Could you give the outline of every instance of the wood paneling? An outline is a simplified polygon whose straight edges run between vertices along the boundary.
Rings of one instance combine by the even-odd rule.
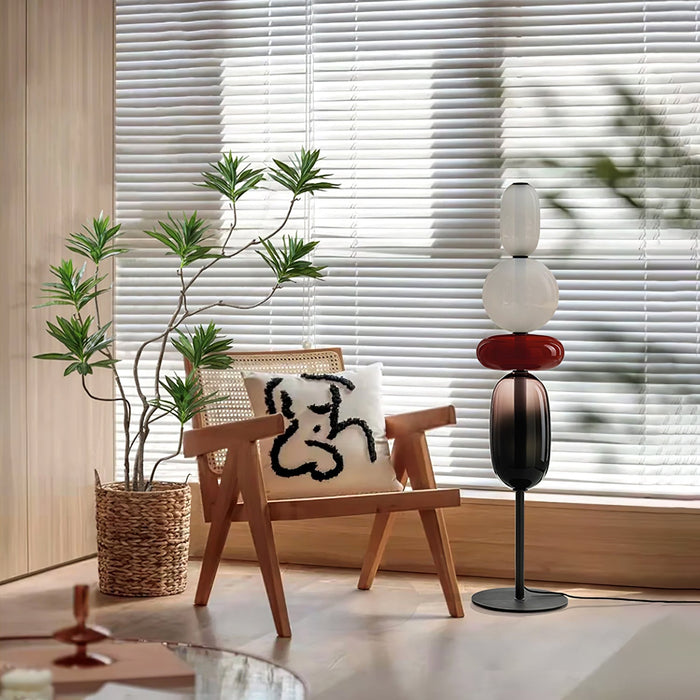
[[[533,498],[526,500],[525,571],[527,580],[534,580],[667,588],[700,588],[700,509],[691,506],[657,505],[652,506],[597,503],[546,502]],[[444,513],[458,574],[511,579],[514,574],[514,504],[512,498],[462,498],[462,507],[445,509]],[[372,522],[370,516],[353,516],[320,520],[273,523],[280,562],[360,568]],[[434,570],[419,518],[415,513],[399,513],[381,567],[387,570],[426,572]],[[246,523],[232,523],[224,553],[225,558],[252,561],[255,557]],[[191,556],[202,556],[208,526],[203,521],[199,489],[193,484]]]
[[[64,248],[65,236],[103,211],[111,215],[113,195],[113,0],[32,0],[27,6],[27,292],[30,305],[38,303],[42,283],[48,279],[48,267],[70,254]],[[93,492],[95,467],[109,480],[113,470],[112,404],[92,402],[83,392],[77,374],[64,378],[61,363],[29,360],[27,378],[27,418],[28,510],[30,534],[29,569],[34,570],[85,555],[95,549]],[[33,309],[28,313],[27,355],[53,350],[44,322],[56,313],[54,309]],[[92,392],[100,396],[112,396],[112,381],[107,371],[89,378]],[[106,304],[105,315],[112,313]]]
[[[26,179],[24,139],[25,129],[25,74],[26,0],[4,0],[0,5],[0,209],[2,220],[0,228],[0,298],[3,307],[0,319],[0,460],[0,580],[22,574],[27,568],[27,490],[25,421],[26,417],[25,382],[27,359],[26,345],[25,252],[25,215]]]

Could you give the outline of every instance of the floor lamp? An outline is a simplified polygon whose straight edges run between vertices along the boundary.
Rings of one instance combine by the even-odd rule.
[[[487,609],[512,612],[538,612],[567,606],[567,597],[557,593],[530,593],[524,587],[524,493],[544,478],[549,466],[551,431],[548,397],[545,387],[530,371],[556,367],[563,360],[564,348],[558,340],[549,336],[533,335],[529,332],[543,326],[553,315],[558,303],[558,285],[553,275],[543,263],[528,257],[535,249],[539,241],[540,223],[539,201],[535,189],[526,183],[514,183],[505,190],[501,202],[501,243],[512,258],[503,259],[487,275],[483,288],[483,303],[489,317],[500,327],[512,333],[485,338],[477,348],[477,357],[484,367],[511,371],[497,383],[492,395],[490,419],[490,449],[493,468],[498,477],[515,492],[515,586],[481,591],[472,596],[472,603]]]

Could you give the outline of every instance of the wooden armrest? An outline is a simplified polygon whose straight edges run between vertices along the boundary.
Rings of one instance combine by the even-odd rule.
[[[423,432],[435,428],[455,424],[456,420],[454,405],[446,406],[405,413],[386,417],[386,428],[387,438],[391,439],[403,435]]]
[[[229,447],[235,442],[254,442],[260,439],[272,437],[284,431],[284,422],[281,414],[273,414],[273,415],[193,429],[185,432],[183,439],[183,453],[186,458],[205,454]]]

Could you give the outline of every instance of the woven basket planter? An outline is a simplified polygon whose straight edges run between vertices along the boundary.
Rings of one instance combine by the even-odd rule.
[[[191,499],[190,485],[179,483],[155,482],[150,492],[125,491],[122,483],[96,484],[96,506],[99,588],[102,593],[123,596],[162,596],[180,593],[186,588],[189,545]]]

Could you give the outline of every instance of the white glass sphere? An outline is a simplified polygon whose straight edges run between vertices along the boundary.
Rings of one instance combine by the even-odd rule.
[[[540,213],[539,200],[536,190],[527,183],[513,183],[502,194],[500,216],[501,240],[503,247],[508,254],[515,256],[528,256],[536,249],[539,240],[540,230]]]
[[[555,277],[543,263],[529,258],[513,258],[500,261],[488,274],[484,283],[482,296],[485,309],[490,318],[500,327],[511,332],[529,332],[544,326],[555,312],[558,304],[558,287]]]

